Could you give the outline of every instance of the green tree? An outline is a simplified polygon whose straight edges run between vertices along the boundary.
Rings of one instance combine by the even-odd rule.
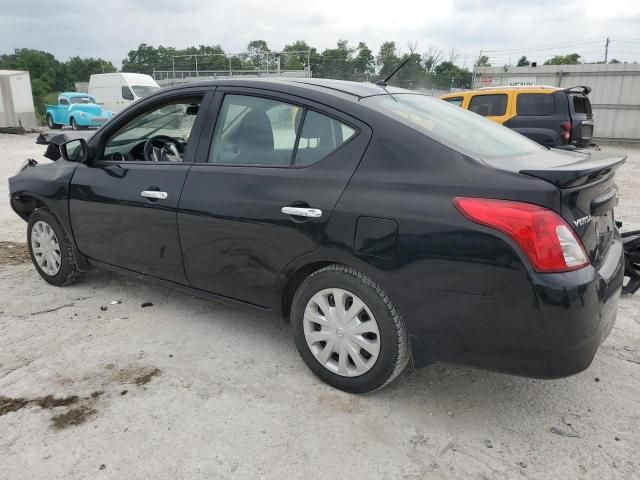
[[[527,58],[526,56],[521,56],[517,63],[517,66],[520,67],[530,66],[530,62]]]
[[[88,82],[91,75],[99,73],[111,73],[116,72],[116,69],[111,62],[98,58],[83,58],[76,56],[71,58],[66,62],[67,74],[70,82]]]
[[[395,42],[391,41],[386,41],[380,47],[376,59],[376,63],[379,69],[379,76],[382,78],[386,78],[399,64],[400,60],[397,54]]]
[[[317,54],[317,50],[306,43],[306,41],[298,40],[291,44],[285,45],[282,52],[281,59],[281,68],[289,70],[302,70],[312,58],[309,57],[315,57]]]
[[[481,55],[478,59],[475,64],[476,67],[491,67],[491,65],[489,62],[489,57],[485,55]]]
[[[581,56],[576,53],[572,53],[574,54],[564,55],[565,56],[559,55],[555,56],[548,60],[544,62],[544,65],[570,65],[582,63],[579,60]]]
[[[359,42],[359,43],[355,50],[355,55],[351,62],[352,80],[362,81],[367,80],[373,75],[375,74],[375,59],[372,52],[364,42]]]
[[[472,73],[466,69],[462,69],[451,62],[447,61],[441,63],[434,69],[435,79],[435,87],[442,89],[448,89],[453,87],[458,88],[467,88],[471,86]]]
[[[322,78],[343,79],[349,79],[351,75],[351,57],[354,50],[349,47],[347,40],[338,40],[336,48],[324,50],[315,66],[314,76]]]
[[[256,69],[264,69],[271,66],[272,60],[269,55],[270,50],[265,40],[251,40],[247,46],[247,59],[250,64],[250,66]]]

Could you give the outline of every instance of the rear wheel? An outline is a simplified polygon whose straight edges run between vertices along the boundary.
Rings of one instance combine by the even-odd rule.
[[[29,218],[27,234],[28,240],[28,246],[32,261],[41,277],[47,282],[57,286],[65,286],[76,282],[82,277],[82,273],[77,269],[72,250],[72,245],[54,215],[47,210],[42,208],[35,211]]]
[[[60,124],[56,124],[53,120],[53,118],[51,114],[47,114],[46,118],[47,124],[50,129],[60,129],[61,127],[61,125]]]
[[[351,393],[365,393],[384,387],[399,375],[407,365],[409,358],[408,335],[401,316],[382,288],[360,272],[343,265],[331,265],[312,274],[302,283],[294,297],[291,313],[291,319],[296,346],[308,367],[319,377],[332,386]]]

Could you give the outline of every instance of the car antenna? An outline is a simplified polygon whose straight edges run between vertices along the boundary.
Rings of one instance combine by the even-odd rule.
[[[388,85],[387,81],[388,82],[401,68],[412,59],[412,56],[408,56],[400,65],[393,70],[391,74],[390,74],[383,80],[377,80],[376,85],[383,87],[389,86]]]

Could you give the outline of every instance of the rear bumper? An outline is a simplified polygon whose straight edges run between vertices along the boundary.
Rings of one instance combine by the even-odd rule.
[[[607,337],[615,322],[619,298],[623,282],[624,269],[622,244],[618,236],[612,243],[605,257],[596,268],[590,266],[573,272],[550,274],[529,273],[523,280],[514,282],[499,294],[490,296],[473,295],[450,292],[440,292],[440,302],[446,302],[447,319],[436,326],[418,323],[414,317],[409,331],[421,341],[412,342],[415,366],[428,363],[420,359],[430,358],[415,350],[422,344],[434,360],[449,361],[536,378],[560,378],[578,373],[589,367],[599,346]]]

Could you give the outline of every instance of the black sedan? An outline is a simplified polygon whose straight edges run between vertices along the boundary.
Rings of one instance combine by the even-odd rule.
[[[290,322],[298,351],[311,370],[329,384],[352,393],[378,390],[398,376],[410,361],[418,367],[441,359],[534,377],[553,378],[574,374],[587,368],[614,323],[623,277],[623,249],[612,213],[618,197],[613,175],[625,157],[548,150],[508,129],[437,99],[381,85],[310,79],[271,80],[245,79],[190,84],[162,90],[132,105],[99,130],[88,142],[79,138],[61,146],[62,159],[41,166],[31,161],[10,182],[11,206],[28,224],[28,243],[35,268],[48,283],[61,286],[75,282],[93,266],[135,275],[190,293],[278,313]]]

